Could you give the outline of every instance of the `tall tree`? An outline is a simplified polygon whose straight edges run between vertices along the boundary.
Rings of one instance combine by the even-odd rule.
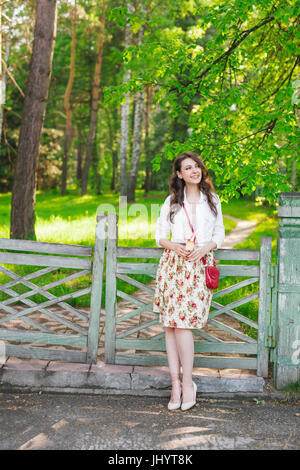
[[[127,196],[128,177],[127,170],[128,145],[129,133],[129,126],[130,104],[130,93],[131,92],[127,91],[124,102],[122,102],[121,107],[121,120],[120,143],[120,196]],[[125,51],[132,45],[133,39],[133,34],[130,23],[128,18],[125,28]],[[123,85],[126,85],[129,80],[131,76],[131,72],[130,68],[126,67],[123,78]],[[127,1],[127,9],[128,13],[132,13],[133,7],[131,3]]]
[[[68,156],[71,144],[72,138],[73,129],[72,124],[72,112],[70,100],[75,74],[75,65],[76,43],[76,23],[77,15],[76,11],[77,9],[76,0],[74,6],[70,6],[71,10],[70,14],[72,21],[72,35],[71,48],[70,69],[69,78],[64,98],[64,105],[66,117],[66,124],[65,129],[64,142],[62,172],[61,194],[66,195],[67,178],[68,160]]]
[[[57,0],[36,0],[36,17],[33,47],[25,96],[19,140],[12,193],[10,238],[35,239],[35,208],[36,186],[36,170],[38,161],[40,140],[45,113],[51,72],[57,20]]]
[[[151,169],[152,165],[151,165],[150,142],[150,123],[151,109],[151,105],[153,94],[153,89],[147,84],[146,91],[146,96],[145,119],[145,151],[146,169],[146,173],[144,185],[145,193],[146,195],[150,191],[151,185]]]
[[[140,159],[142,147],[142,127],[144,111],[144,87],[137,91],[135,98],[134,124],[133,133],[133,138],[132,151],[130,171],[129,178],[129,183],[127,193],[128,197],[128,201],[133,202],[135,199],[135,192]],[[143,41],[145,29],[145,24],[142,24],[140,28],[138,33],[138,37],[137,46],[141,47]],[[143,5],[143,1],[140,1],[140,10],[143,15],[145,14],[145,9]]]
[[[105,37],[105,17],[107,6],[106,0],[103,4],[99,24],[99,30],[98,37],[96,61],[93,80],[91,98],[91,103],[90,124],[88,138],[87,137],[86,155],[84,165],[82,170],[81,189],[81,194],[84,195],[87,193],[88,179],[90,166],[92,158],[93,146],[95,135],[96,126],[97,120],[97,115],[99,103],[99,97],[101,73],[102,62],[103,54],[103,49]]]

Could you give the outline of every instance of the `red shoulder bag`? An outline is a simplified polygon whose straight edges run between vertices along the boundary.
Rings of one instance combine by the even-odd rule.
[[[216,265],[215,257],[213,252],[213,266],[205,266],[205,270],[206,284],[209,289],[217,289],[219,284],[219,280],[220,272]],[[193,234],[194,234],[194,243],[196,243],[196,237],[194,229],[191,223],[186,209],[184,205],[184,203],[182,203],[183,208],[185,212],[190,226]]]

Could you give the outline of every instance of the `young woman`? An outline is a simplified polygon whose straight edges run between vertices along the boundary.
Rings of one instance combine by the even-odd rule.
[[[173,166],[173,175],[169,184],[170,193],[162,206],[156,229],[156,245],[165,248],[158,266],[154,299],[154,311],[160,312],[160,320],[165,330],[166,348],[172,385],[171,399],[168,405],[169,410],[180,408],[185,411],[196,404],[196,385],[192,380],[192,373],[194,357],[194,345],[192,333],[192,329],[201,329],[206,325],[212,298],[212,290],[206,287],[204,265],[213,265],[214,258],[213,251],[222,245],[225,235],[220,199],[214,192],[213,185],[208,176],[208,172],[201,159],[197,154],[188,151],[181,154],[175,159]],[[182,369],[182,384],[180,380],[180,365]],[[169,241],[170,231],[172,236]]]

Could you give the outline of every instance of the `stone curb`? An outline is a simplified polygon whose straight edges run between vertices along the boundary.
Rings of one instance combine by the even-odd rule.
[[[171,383],[168,371],[156,368],[135,366],[107,365],[100,361],[93,365],[85,364],[66,363],[59,361],[44,361],[36,359],[24,360],[9,357],[0,369],[0,392],[6,390],[14,390],[74,393],[108,393],[162,396],[169,396]],[[264,394],[265,379],[252,374],[242,374],[234,376],[218,376],[213,374],[205,375],[196,372],[192,377],[197,385],[199,393],[203,394],[207,393],[212,395],[221,394]]]

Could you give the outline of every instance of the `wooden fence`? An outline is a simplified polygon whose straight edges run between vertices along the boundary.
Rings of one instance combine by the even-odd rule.
[[[2,298],[0,304],[0,340],[6,340],[6,355],[27,358],[36,358],[77,362],[96,362],[97,356],[102,292],[106,229],[106,216],[103,214],[99,216],[96,228],[94,252],[91,246],[57,244],[23,240],[0,239],[0,270],[7,279],[0,286]],[[90,295],[90,311],[84,312],[73,306],[68,302],[85,295]],[[87,287],[76,289],[76,283],[81,277],[92,277]],[[26,266],[25,273],[20,274],[14,271],[14,266]],[[58,290],[64,285],[64,295],[55,295],[51,290]],[[56,277],[55,281],[49,282],[49,276]],[[59,327],[63,329],[65,333],[58,333]],[[40,302],[33,300],[39,295]],[[15,290],[21,287],[21,292]]]
[[[256,369],[259,376],[268,376],[268,347],[266,339],[270,323],[272,270],[271,265],[271,237],[262,237],[260,250],[219,249],[215,253],[216,259],[220,261],[228,260],[236,264],[219,264],[221,278],[242,278],[233,284],[214,292],[208,324],[203,330],[193,330],[199,339],[195,341],[195,366],[203,367],[222,368]],[[153,311],[153,286],[143,284],[131,275],[143,274],[155,279],[158,260],[163,250],[159,248],[118,247],[117,215],[108,214],[108,230],[106,268],[105,362],[114,364],[157,365],[167,365],[167,360],[165,352],[164,332],[158,330],[159,321],[158,314]],[[118,279],[144,290],[148,300],[142,301],[116,287]],[[254,321],[247,316],[237,312],[235,308],[255,301],[257,298],[258,304],[258,321]],[[241,297],[229,303],[221,302],[220,298],[251,285],[255,283],[257,287],[255,292]],[[131,302],[136,308],[117,318],[116,311],[117,297]],[[224,316],[258,331],[256,339],[225,322]],[[140,315],[147,313],[144,323],[140,321]],[[255,264],[243,264],[245,260],[257,263]],[[135,317],[137,321],[135,325],[131,323]],[[152,259],[156,262],[144,262]],[[133,262],[132,258],[139,259]]]

